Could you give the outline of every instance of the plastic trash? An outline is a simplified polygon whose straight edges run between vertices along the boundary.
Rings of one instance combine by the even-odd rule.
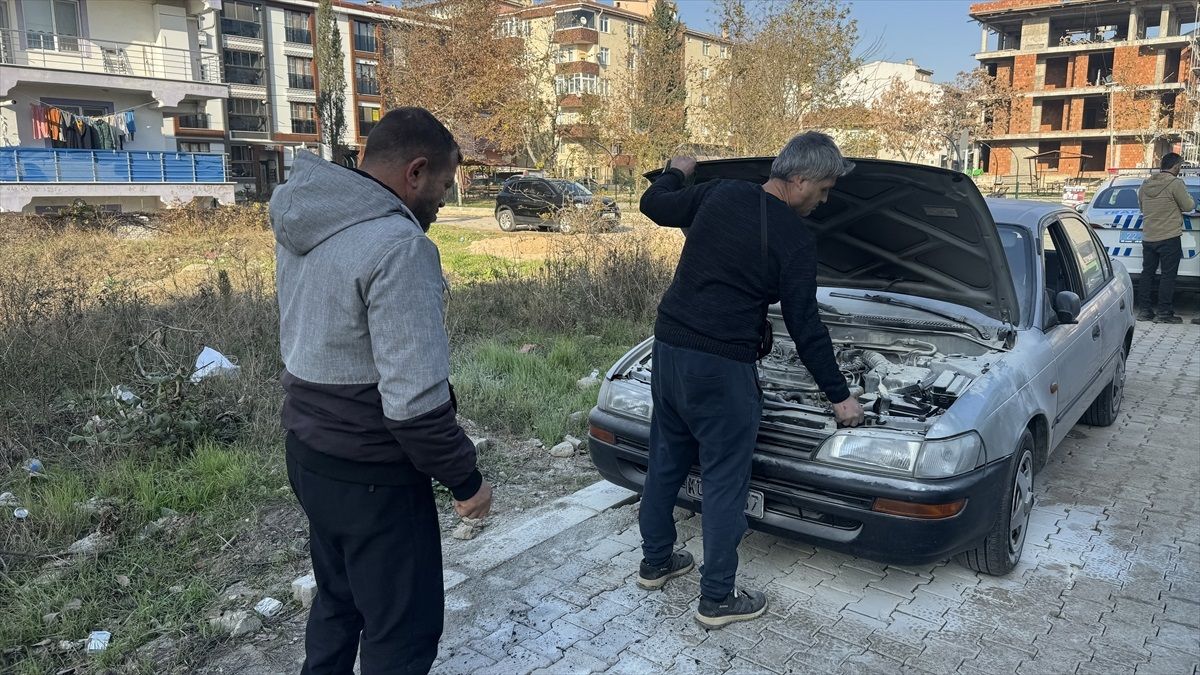
[[[28,518],[30,514],[28,510],[24,508],[16,508],[13,513],[14,517],[18,520],[24,520]]]
[[[20,506],[20,501],[12,492],[0,493],[0,507],[15,506]]]
[[[41,476],[44,472],[44,465],[40,459],[33,458],[28,461],[26,468],[31,476]]]
[[[232,374],[238,372],[240,367],[234,364],[223,354],[209,347],[205,346],[196,359],[195,366],[191,379],[194,384],[207,377],[223,374]]]
[[[124,385],[117,385],[110,388],[110,393],[114,399],[123,403],[130,405],[136,405],[142,401],[131,389]]]
[[[266,597],[254,606],[255,611],[267,619],[273,617],[283,608],[283,603],[276,599],[270,597]]]
[[[111,639],[111,633],[107,631],[94,631],[89,634],[86,645],[86,651],[89,653],[98,653],[106,650]]]

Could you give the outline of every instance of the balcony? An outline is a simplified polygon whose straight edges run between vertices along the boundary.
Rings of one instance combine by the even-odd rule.
[[[310,119],[303,119],[291,118],[291,131],[295,134],[307,134],[314,135],[317,133],[316,120]]]
[[[593,29],[578,27],[572,28],[564,28],[556,30],[554,34],[554,41],[560,45],[579,44],[594,45],[598,43],[599,38],[599,34],[597,30]]]
[[[226,132],[213,122],[219,121],[211,119],[209,115],[204,113],[189,113],[191,114],[178,115],[174,117],[175,131],[176,135],[192,137],[222,138]]]
[[[221,62],[217,56],[187,49],[168,48],[157,45],[114,41],[11,29],[0,29],[0,63],[5,66],[5,75],[0,86],[0,96],[7,96],[12,89],[23,83],[62,86],[98,87],[113,90],[147,92],[165,108],[175,108],[184,100],[200,101],[228,97],[228,88],[223,84]]]
[[[239,132],[249,132],[264,133],[269,131],[267,120],[266,116],[242,114],[234,114],[232,113],[228,115],[230,131]]]
[[[233,35],[246,38],[261,39],[263,31],[261,23],[227,18],[222,17],[221,22],[221,31],[223,35]]]
[[[556,73],[562,75],[579,73],[596,76],[600,75],[600,65],[595,62],[579,60],[573,61],[561,62],[556,65]]]
[[[210,122],[210,116],[205,113],[193,113],[195,114],[180,115],[175,117],[177,128],[186,129],[211,129]]]
[[[312,45],[311,31],[307,29],[295,28],[290,26],[285,28],[285,41],[289,43]]]
[[[265,72],[263,68],[259,67],[225,65],[225,71],[226,81],[230,83],[264,86],[265,82]]]
[[[97,150],[78,150],[11,147],[0,149],[0,183],[222,183],[227,181],[224,154]]]
[[[565,109],[582,108],[584,104],[582,95],[575,93],[571,93],[569,94],[561,94],[558,103],[559,107]]]

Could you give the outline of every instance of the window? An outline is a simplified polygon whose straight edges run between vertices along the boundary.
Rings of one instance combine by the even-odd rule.
[[[560,48],[556,56],[557,63],[565,63],[570,62],[573,58],[574,52],[572,48]]]
[[[626,65],[627,69],[631,70],[635,70],[637,66],[637,50],[630,48],[626,53]]]
[[[710,100],[709,95],[705,94],[701,96],[701,105],[705,107],[709,106]]]
[[[600,79],[594,75],[577,73],[567,76],[560,75],[555,78],[556,95],[577,94],[597,94],[602,93],[602,87]]]
[[[710,43],[704,42],[702,45],[702,53],[705,57],[710,55]]]
[[[229,159],[230,174],[235,178],[250,179],[254,179],[255,175],[253,160],[253,152],[251,147],[246,145],[230,145]]]
[[[239,0],[227,0],[222,4],[221,15],[221,30],[222,34],[254,38],[262,38],[261,9],[260,5]]]
[[[354,21],[354,49],[361,52],[373,53],[377,51],[375,28],[374,24],[360,21]]]
[[[55,99],[41,99],[41,104],[52,105],[64,111],[83,116],[96,117],[113,114],[114,108],[113,103],[94,101],[69,103]],[[50,147],[56,148],[68,148],[68,143],[64,141],[57,141],[51,140]]]
[[[362,137],[368,136],[370,132],[380,120],[380,108],[376,107],[359,105],[358,110],[358,116],[359,136]]]
[[[177,115],[176,120],[177,126],[182,129],[209,129],[209,116],[205,113],[190,113],[192,114]]]
[[[998,224],[997,228],[1011,275],[1013,279],[1018,298],[1022,324],[1027,323],[1032,312],[1031,295],[1036,281],[1032,276],[1031,254],[1028,235],[1019,227],[1006,224]]]
[[[626,24],[626,32],[627,38],[632,39],[635,37],[636,29],[635,25],[632,21]]]
[[[313,67],[313,59],[302,57],[287,56],[289,88],[311,90],[314,88]]]
[[[255,99],[235,98],[229,98],[227,106],[230,131],[268,132],[265,106],[263,102]]]
[[[239,51],[226,49],[224,53],[224,66],[226,82],[241,84],[262,85],[264,80],[263,55],[252,52]]]
[[[727,45],[722,45],[720,48],[720,56],[723,58],[728,58],[730,49]]]
[[[598,60],[599,65],[604,66],[608,66],[610,62],[610,52],[609,48],[602,47],[599,51]]]
[[[208,142],[192,142],[182,141],[178,143],[178,149],[180,152],[195,153],[211,153],[211,144]]]
[[[1107,280],[1101,251],[1094,241],[1091,228],[1078,219],[1072,218],[1065,218],[1060,222],[1073,250],[1081,273],[1084,287],[1083,298],[1089,298],[1099,291]]]
[[[77,52],[79,48],[80,24],[78,3],[74,0],[22,0],[21,4],[28,48]],[[7,13],[7,2],[3,8]]]
[[[377,65],[372,63],[364,63],[360,62],[355,64],[355,73],[356,91],[361,95],[379,95],[380,91],[377,76]]]
[[[287,10],[285,13],[285,40],[290,43],[307,44],[311,44],[310,17],[310,13]]]
[[[607,15],[603,15],[600,19],[599,26],[600,31],[604,33],[611,33],[610,19]]]
[[[702,80],[707,81],[710,76],[710,69],[707,67],[703,67],[701,73]]]
[[[292,133],[299,134],[316,134],[316,109],[315,104],[302,102],[293,102],[290,104],[291,110],[291,125]]]

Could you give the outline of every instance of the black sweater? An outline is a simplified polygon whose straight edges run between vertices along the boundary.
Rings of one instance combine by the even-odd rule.
[[[755,362],[762,326],[771,303],[780,302],[784,321],[801,359],[822,391],[835,403],[849,398],[848,387],[835,359],[829,334],[819,317],[816,296],[816,242],[806,225],[783,201],[767,193],[768,259],[764,273],[760,240],[760,197],[764,188],[753,183],[735,180],[711,181],[684,188],[684,175],[676,169],[667,169],[641,197],[640,210],[659,226],[686,228],[687,236],[674,278],[659,306],[654,337],[676,347],[692,349],[743,362]]]

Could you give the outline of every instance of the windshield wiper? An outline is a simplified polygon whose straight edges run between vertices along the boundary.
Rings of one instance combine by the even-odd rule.
[[[984,340],[990,340],[991,336],[989,331],[971,322],[966,317],[951,314],[887,296],[877,295],[866,293],[859,295],[831,292],[829,296],[834,297],[861,300],[917,310],[945,319],[972,329]]]

